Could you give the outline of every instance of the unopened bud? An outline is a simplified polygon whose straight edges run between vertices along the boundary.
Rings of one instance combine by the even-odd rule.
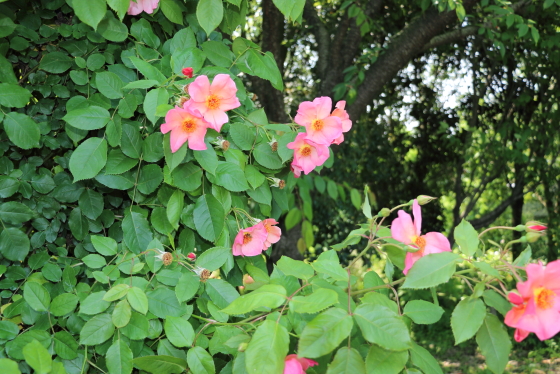
[[[244,342],[245,343],[241,343],[238,347],[238,352],[244,352],[246,349],[248,345],[248,343]]]
[[[196,254],[191,252],[191,253],[188,254],[187,257],[190,261],[195,261],[196,259]]]
[[[391,213],[390,209],[386,208],[383,208],[379,211],[378,216],[383,217],[388,217]]]
[[[161,256],[162,261],[165,266],[169,266],[173,261],[173,257],[171,253],[167,252],[163,252]]]
[[[426,195],[419,195],[416,200],[417,200],[419,205],[425,205],[438,198],[435,197],[431,197]]]
[[[183,68],[182,71],[183,75],[187,77],[188,78],[192,78],[193,76],[193,68],[191,67],[185,67],[187,68]]]
[[[539,238],[543,236],[543,232],[531,231],[526,234],[527,240],[530,243],[536,242]]]
[[[243,285],[246,286],[249,284],[250,284],[254,283],[254,279],[248,274],[244,274],[243,279]]]
[[[543,232],[547,230],[547,226],[537,221],[530,221],[526,223],[526,231],[529,232]]]

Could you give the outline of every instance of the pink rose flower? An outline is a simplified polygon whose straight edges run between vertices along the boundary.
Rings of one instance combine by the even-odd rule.
[[[292,165],[292,169],[296,177],[299,177],[302,171],[307,174],[317,167],[323,164],[329,157],[329,151],[328,146],[321,144],[317,144],[310,140],[305,133],[299,133],[293,142],[287,144],[287,148],[294,150],[294,157]]]
[[[342,129],[343,133],[349,132],[352,127],[352,122],[350,119],[348,114],[344,108],[345,108],[346,101],[340,101],[335,105],[336,109],[330,115],[338,117],[341,119]],[[335,145],[341,144],[344,140],[344,136],[342,133],[339,137],[333,140],[332,144],[337,144]]]
[[[306,128],[307,138],[317,144],[329,145],[343,133],[341,117],[331,115],[332,102],[329,97],[320,97],[313,100],[313,102],[305,101],[300,104],[294,122]]]
[[[154,10],[158,7],[159,0],[131,0],[129,6],[127,13],[130,15],[137,15],[141,13],[141,12],[145,12],[149,14],[152,14]]]
[[[280,240],[281,234],[281,228],[274,226],[278,224],[278,222],[274,219],[273,218],[269,218],[262,221],[268,236],[265,242],[265,247],[267,248],[271,246],[272,244],[276,243]]]
[[[402,210],[398,210],[398,218],[394,219],[391,225],[391,234],[394,239],[419,250],[413,253],[407,252],[405,259],[405,267],[403,271],[405,276],[416,261],[425,255],[443,252],[451,252],[449,240],[442,234],[437,232],[430,232],[421,236],[421,225],[422,219],[420,206],[417,200],[414,200],[413,207],[413,211],[414,221],[410,215]]]
[[[234,256],[255,256],[260,254],[266,249],[265,244],[268,234],[262,221],[257,224],[245,229],[241,229],[236,236],[232,249]]]
[[[228,74],[217,74],[213,80],[211,85],[207,76],[203,75],[197,77],[188,87],[188,92],[191,97],[192,107],[200,111],[206,121],[210,123],[212,128],[219,132],[223,124],[227,123],[229,119],[225,111],[233,109],[240,106],[239,100],[236,96],[237,89],[233,80]]]
[[[305,371],[310,367],[318,365],[318,362],[310,359],[304,358],[299,358],[296,354],[292,354],[285,357],[285,365],[283,374],[305,374]]]
[[[514,306],[506,315],[505,320],[505,324],[516,329],[514,336],[515,340],[519,342],[526,338],[530,332],[535,333],[540,340],[545,340],[550,338],[560,332],[560,260],[550,262],[547,266],[540,264],[530,264],[526,266],[527,280],[524,282],[518,282],[517,285],[518,294],[511,292],[508,296],[509,300]]]
[[[164,134],[171,131],[170,142],[172,152],[176,152],[184,143],[188,141],[188,147],[193,150],[206,150],[207,148],[204,139],[209,123],[205,121],[199,111],[191,107],[188,100],[183,106],[183,108],[177,107],[168,111],[165,118],[165,122],[161,125],[160,129]]]

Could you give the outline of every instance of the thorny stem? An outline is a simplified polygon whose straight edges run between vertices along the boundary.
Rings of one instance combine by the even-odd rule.
[[[479,239],[487,232],[491,230],[498,229],[516,230],[516,228],[515,227],[501,226],[497,226],[495,227],[491,227],[481,232],[478,236]]]
[[[292,298],[304,288],[311,285],[310,283],[304,285],[297,290],[288,297],[281,310],[277,320],[277,323],[279,323],[281,317],[287,305]]]

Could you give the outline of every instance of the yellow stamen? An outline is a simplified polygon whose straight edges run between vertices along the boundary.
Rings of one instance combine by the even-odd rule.
[[[554,304],[554,299],[556,295],[556,293],[551,290],[541,287],[534,290],[535,302],[536,306],[541,309],[547,309],[551,308]]]
[[[313,126],[311,126],[314,131],[320,131],[323,129],[324,125],[324,121],[319,119],[315,119],[317,120],[313,120],[312,125]]]
[[[208,108],[212,110],[215,109],[219,108],[220,104],[220,99],[218,96],[211,94],[213,95],[208,96],[206,100],[206,104]]]

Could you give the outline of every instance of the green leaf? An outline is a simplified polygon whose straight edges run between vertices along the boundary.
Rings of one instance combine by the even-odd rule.
[[[69,168],[74,178],[74,182],[84,179],[94,178],[105,165],[107,160],[107,143],[105,139],[95,137],[88,139],[82,143],[75,149],[70,158]]]
[[[103,128],[107,124],[111,118],[109,112],[105,109],[98,106],[91,106],[86,108],[73,110],[68,113],[62,118],[72,126],[79,129],[86,130],[91,130]]]
[[[52,52],[44,55],[39,65],[39,68],[46,71],[50,73],[59,74],[64,72],[69,69],[72,65],[73,59],[69,57],[66,53],[58,52]]]
[[[150,327],[150,323],[148,319],[143,315],[132,311],[129,322],[123,327],[120,330],[124,335],[130,339],[135,340],[145,340],[148,336]]]
[[[222,22],[223,16],[223,5],[221,0],[199,0],[196,10],[196,16],[199,23],[208,36],[211,32],[218,27],[218,25]]]
[[[5,198],[12,196],[19,188],[20,187],[20,183],[17,179],[9,177],[2,175],[0,175],[0,197]]]
[[[152,164],[142,166],[138,180],[137,187],[140,192],[147,195],[155,191],[160,184],[163,180],[163,173],[161,169],[158,165]]]
[[[333,360],[329,366],[326,374],[366,374],[366,369],[363,358],[360,354],[356,349],[345,347],[341,347],[337,352]]]
[[[229,283],[221,279],[207,279],[205,290],[210,298],[218,308],[223,309],[225,308],[235,300],[239,297],[239,294],[233,286]]]
[[[425,373],[444,374],[438,362],[427,350],[413,342],[412,343],[412,347],[410,350],[411,360],[414,365],[419,368]]]
[[[46,374],[52,371],[52,357],[44,346],[38,341],[35,339],[23,347],[22,352],[26,362],[30,366],[34,369],[36,374]]]
[[[240,149],[248,151],[252,149],[255,141],[256,134],[257,128],[253,126],[250,127],[242,123],[236,123],[231,123],[229,133],[234,142]]]
[[[138,126],[134,126],[130,124],[125,123],[122,127],[121,146],[121,150],[125,155],[134,159],[138,159],[142,153],[142,146],[143,142],[140,136]]]
[[[336,261],[324,260],[316,261],[312,264],[315,271],[319,273],[325,274],[334,279],[340,281],[347,281],[349,276],[348,272],[342,268],[340,264]]]
[[[455,272],[457,262],[460,258],[458,255],[451,252],[444,252],[440,253],[430,254],[419,259],[413,266],[408,273],[402,288],[422,289],[432,287],[448,281]]]
[[[488,368],[495,374],[502,374],[507,364],[512,345],[508,334],[502,323],[498,319],[495,315],[487,314],[485,319],[476,336],[476,340],[480,348],[482,353],[485,357]]]
[[[186,305],[182,304],[179,304],[178,300],[174,292],[166,288],[159,288],[153,291],[147,292],[149,311],[160,318],[167,318],[167,316],[171,316],[180,317],[186,313]]]
[[[199,234],[206,240],[213,242],[217,239],[222,231],[225,217],[225,213],[221,204],[212,194],[205,194],[197,199],[193,213],[194,223]]]
[[[146,295],[143,290],[137,287],[133,287],[129,289],[127,295],[127,299],[130,304],[132,308],[145,315],[148,311],[148,299]]]
[[[130,305],[127,300],[121,300],[116,304],[111,317],[114,325],[118,328],[122,328],[128,325],[131,318],[132,312]]]
[[[215,374],[215,368],[213,360],[209,353],[201,347],[197,346],[188,350],[187,355],[187,361],[190,371],[194,374]]]
[[[259,308],[265,307],[273,309],[283,304],[286,300],[286,289],[279,285],[269,284],[263,286],[252,292],[235,299],[229,306],[221,311],[225,313],[236,315],[244,314]],[[335,297],[338,298],[338,297],[335,292]]]
[[[107,0],[107,4],[115,11],[121,20],[124,18],[128,9],[130,4],[129,0]]]
[[[13,201],[9,201],[0,205],[0,218],[3,222],[11,224],[16,225],[26,222],[32,219],[35,213],[25,205],[21,203]]]
[[[20,230],[16,228],[5,228],[0,235],[0,251],[5,258],[12,261],[23,261],[29,252],[30,246],[30,242],[28,236]]]
[[[90,254],[81,259],[87,267],[94,269],[101,268],[107,265],[105,258],[97,254]]]
[[[157,88],[149,91],[146,95],[143,105],[144,110],[148,119],[154,124],[160,118],[156,115],[158,106],[163,105],[168,103],[169,99],[169,94],[167,90],[163,88]]]
[[[192,67],[195,74],[201,69],[206,59],[205,54],[199,49],[195,47],[185,48],[182,45],[178,48],[176,48],[172,55],[171,62],[172,67],[174,73],[178,75],[182,75],[182,68],[187,67]],[[196,45],[196,42],[193,43]]]
[[[469,256],[473,256],[477,249],[479,244],[478,232],[474,228],[469,222],[463,219],[459,225],[455,228],[454,233],[454,237],[461,250],[465,255]]]
[[[183,302],[188,301],[192,299],[198,290],[200,285],[200,278],[193,273],[189,272],[184,274],[183,274],[179,280],[175,289],[176,296],[179,302]]]
[[[198,257],[196,261],[196,265],[202,268],[206,269],[210,271],[214,271],[221,267],[228,259],[229,256],[232,256],[232,251],[231,247],[214,247],[209,249],[204,252]]]
[[[246,180],[245,175],[241,167],[233,163],[227,162],[220,162],[215,172],[216,178],[216,183],[230,191],[239,192],[247,190],[249,187]]]
[[[504,316],[511,310],[512,306],[510,302],[505,299],[494,290],[485,290],[482,295],[485,303],[489,306],[494,308],[500,313]]]
[[[119,99],[123,97],[122,91],[124,86],[124,82],[115,74],[111,72],[101,72],[96,74],[96,82],[97,88],[101,94],[105,96],[110,99]]]
[[[105,256],[111,256],[117,254],[117,244],[115,240],[109,237],[105,237],[94,235],[90,237],[93,245],[97,252]]]
[[[173,0],[160,0],[160,6],[163,13],[168,20],[174,23],[182,25],[183,23],[183,19],[181,7]]]
[[[293,207],[288,213],[286,217],[285,222],[286,230],[289,230],[294,227],[300,222],[302,218],[302,214],[300,209]]]
[[[76,14],[80,20],[95,29],[97,29],[97,26],[104,17],[107,10],[106,1],[104,0],[72,0],[72,6]]]
[[[60,331],[55,333],[53,337],[54,347],[55,352],[60,358],[68,360],[72,360],[76,358],[78,349],[78,344],[74,338],[71,334],[65,331]]]
[[[76,295],[69,293],[64,293],[55,297],[52,301],[50,308],[50,313],[56,317],[60,317],[70,313],[74,311],[78,304],[79,299]]]
[[[24,114],[13,112],[5,114],[3,125],[9,139],[18,147],[24,149],[38,148],[39,146],[40,133],[38,124],[28,116]]]
[[[479,298],[475,299],[465,298],[458,303],[453,312],[451,318],[451,325],[456,345],[472,337],[478,331],[484,320],[486,313],[486,309],[484,303]]]
[[[0,321],[0,339],[5,340],[12,340],[18,335],[19,331],[18,325],[12,322],[8,321]]]
[[[107,351],[106,356],[106,364],[110,374],[131,374],[133,367],[133,353],[125,342],[120,339],[115,341]]]
[[[351,332],[353,325],[352,317],[344,310],[337,308],[331,308],[317,316],[307,324],[301,333],[298,348],[298,354],[300,357],[315,358],[325,355],[335,349]]]
[[[177,230],[179,226],[179,222],[180,218],[184,205],[184,194],[181,190],[176,190],[171,196],[167,204],[166,214],[169,221],[172,226]]]
[[[108,314],[101,314],[93,317],[88,321],[84,325],[80,332],[80,344],[87,345],[96,345],[101,344],[108,340],[113,335],[115,328],[112,322],[111,316]]]
[[[149,63],[136,57],[132,56],[127,56],[136,68],[149,80],[154,80],[160,83],[164,83],[167,79],[157,68],[153,66]]]
[[[110,302],[113,301],[118,300],[126,296],[130,289],[129,285],[125,284],[120,284],[115,286],[114,286],[103,296],[103,300]]]
[[[212,174],[215,174],[218,164],[218,158],[216,152],[212,146],[208,146],[206,150],[194,152],[194,157],[205,171],[206,170]]]
[[[274,3],[286,18],[290,21],[295,22],[301,16],[303,12],[303,8],[305,4],[305,0],[273,0]]]
[[[289,303],[290,309],[298,313],[309,313],[311,314],[319,312],[334,304],[338,303],[338,294],[333,290],[324,288],[320,288],[308,296],[296,296],[291,299]]]
[[[369,304],[362,304],[355,309],[354,313],[354,317],[362,332],[365,339],[370,342],[377,344],[386,349],[397,351],[405,350],[410,348],[411,342],[409,332],[404,322],[400,316],[386,306]]]
[[[51,302],[51,298],[49,292],[40,284],[36,282],[29,281],[25,283],[23,295],[25,300],[33,310],[40,312],[46,312],[49,308]]]
[[[149,244],[153,238],[148,221],[142,214],[135,212],[126,213],[122,225],[124,242],[133,253],[138,254],[147,249]]]
[[[8,107],[24,108],[29,102],[31,94],[28,90],[16,84],[0,83],[0,105]]]
[[[291,275],[296,277],[300,279],[304,279],[306,280],[310,278],[314,275],[314,271],[312,267],[308,264],[302,261],[295,260],[290,258],[286,256],[282,256],[276,265],[280,271],[281,271],[286,275]]]
[[[138,357],[132,360],[133,365],[137,368],[143,370],[153,374],[178,374],[182,373],[187,370],[187,362],[180,358],[164,355],[159,355],[155,356],[148,356]]]
[[[103,210],[104,205],[103,198],[101,194],[92,189],[84,189],[78,201],[79,206],[85,216],[93,220],[97,219],[101,214]]]
[[[244,169],[245,176],[248,182],[253,189],[255,189],[262,185],[265,182],[266,178],[257,168],[252,165],[246,165],[245,170]]]
[[[257,162],[261,165],[267,168],[272,169],[278,169],[282,168],[283,164],[277,152],[273,152],[271,146],[267,143],[259,143],[255,148],[253,154]]]
[[[372,344],[367,355],[365,364],[368,373],[373,372],[377,372],[385,374],[399,374],[403,369],[408,359],[408,351],[390,351]]]
[[[246,368],[249,373],[281,373],[284,367],[284,361],[285,357],[288,352],[290,339],[287,330],[283,325],[272,320],[267,319],[256,330],[245,352]]]
[[[432,324],[440,320],[441,317],[444,312],[442,308],[429,302],[421,300],[413,300],[408,302],[405,306],[404,310],[404,314],[413,320],[416,324]]]
[[[224,43],[216,41],[207,41],[203,43],[202,42],[201,47],[207,57],[211,62],[217,66],[228,68],[232,66],[235,56],[231,51]]]
[[[10,83],[17,84],[18,80],[15,75],[12,64],[2,55],[0,53],[0,82]],[[7,16],[4,20],[8,20],[11,21]],[[0,35],[3,32],[1,31],[0,31]],[[0,26],[0,30],[1,30],[2,26]]]
[[[193,342],[195,337],[195,333],[193,328],[191,324],[186,320],[180,317],[176,317],[168,316],[165,321],[164,328],[166,336],[172,344],[178,347],[187,347],[191,346]]]
[[[110,303],[102,299],[106,293],[105,291],[101,291],[92,293],[85,299],[80,303],[80,308],[79,312],[88,315],[95,315],[100,313],[106,310],[110,305]]]
[[[9,359],[5,358],[0,358],[0,367],[2,367],[4,371],[4,374],[21,374],[21,371],[20,371],[17,363]]]
[[[180,189],[188,192],[196,189],[201,186],[202,180],[202,169],[194,164],[190,162],[188,163],[179,165],[172,171],[171,175],[173,179],[173,184]],[[177,153],[181,152],[180,149]]]

